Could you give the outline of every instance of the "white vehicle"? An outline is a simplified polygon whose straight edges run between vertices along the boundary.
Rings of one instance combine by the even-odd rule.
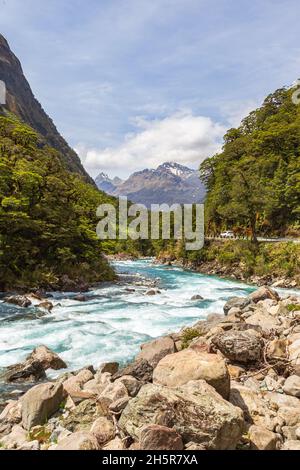
[[[226,232],[222,232],[220,235],[221,238],[234,238],[234,232],[232,231],[224,231]]]

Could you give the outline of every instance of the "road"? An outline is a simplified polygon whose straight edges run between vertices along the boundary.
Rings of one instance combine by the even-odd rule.
[[[300,243],[300,239],[292,238],[271,238],[257,237],[257,240],[260,242],[275,243],[283,242],[287,242]],[[237,238],[231,237],[233,238],[218,237],[214,237],[206,236],[205,239],[212,240],[219,240],[223,241],[230,240],[248,240],[245,238]]]

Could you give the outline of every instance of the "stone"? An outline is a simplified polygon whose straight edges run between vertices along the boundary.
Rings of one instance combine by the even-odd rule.
[[[47,312],[51,312],[54,307],[53,303],[49,301],[46,301],[39,303],[38,306],[39,309],[46,310]]]
[[[289,339],[291,343],[288,347],[288,353],[289,359],[291,362],[293,366],[300,367],[300,336],[299,334],[299,338],[292,338],[290,337]]]
[[[88,432],[81,431],[73,433],[64,439],[56,446],[55,450],[63,450],[72,451],[85,450],[83,451],[90,450],[88,451],[96,450],[100,450],[100,446],[98,443],[96,436]]]
[[[24,442],[20,447],[19,446],[17,450],[22,451],[36,451],[40,450],[40,445],[39,441],[35,440],[32,441],[26,442]]]
[[[64,392],[62,384],[44,383],[43,384],[37,385],[32,388],[21,398],[22,404],[22,424],[25,429],[29,430],[34,426],[44,424],[58,409],[64,398]]]
[[[80,302],[86,302],[90,299],[88,297],[82,294],[80,294],[76,295],[74,298],[73,296],[73,300]]]
[[[136,360],[147,360],[150,365],[154,368],[162,358],[169,354],[175,353],[175,345],[173,339],[168,336],[164,336],[166,337],[159,338],[153,341],[146,343],[141,346],[141,352],[137,355]]]
[[[183,385],[192,380],[202,379],[215,388],[224,398],[228,398],[230,386],[230,377],[224,360],[216,354],[211,354],[191,349],[185,349],[181,351],[164,357],[158,364],[153,373],[153,383],[170,387],[177,387]]]
[[[202,444],[198,444],[194,442],[190,442],[185,445],[185,450],[190,451],[201,451],[205,450],[205,448]]]
[[[277,418],[283,422],[287,426],[293,426],[300,425],[300,400],[295,397],[280,393],[272,392],[267,392],[266,397],[270,407],[276,408],[277,412]]]
[[[254,314],[249,317],[245,319],[245,322],[250,325],[256,326],[260,326],[262,330],[265,334],[268,334],[273,331],[276,331],[279,326],[280,328],[280,324],[279,320],[266,312],[262,311],[256,311]]]
[[[300,398],[300,377],[296,375],[290,375],[286,380],[283,386],[283,391],[288,395],[289,395]]]
[[[91,425],[99,418],[108,415],[108,407],[104,407],[102,403],[95,401],[97,400],[87,399],[78,404],[74,409],[70,411],[68,415],[62,419],[62,423],[63,427],[72,432],[83,431],[90,431]]]
[[[231,386],[229,401],[234,405],[240,408],[244,413],[245,420],[249,423],[264,427],[271,431],[274,431],[274,419],[277,413],[269,405],[268,401],[265,400],[261,391],[250,388],[234,381]]]
[[[256,450],[277,450],[277,445],[279,441],[278,435],[260,426],[252,425],[248,431],[250,442],[251,449]]]
[[[27,308],[32,305],[32,303],[26,296],[20,295],[11,295],[13,296],[8,296],[4,298],[4,302],[11,304],[16,305],[23,308]]]
[[[126,396],[118,399],[113,402],[109,405],[109,410],[114,414],[120,414],[126,406],[129,400],[130,399],[128,395]]]
[[[242,331],[231,330],[218,335],[211,340],[213,345],[228,359],[234,362],[245,363],[245,364],[258,361],[261,359],[264,344],[261,337],[252,330]]]
[[[290,450],[288,451],[295,450],[300,450],[300,441],[298,440],[289,440],[285,442],[282,448],[282,450]]]
[[[7,450],[12,450],[20,448],[24,443],[28,442],[28,436],[26,431],[20,426],[16,425],[12,429],[11,433],[6,436],[2,437],[1,436],[1,441],[2,447],[6,449]]]
[[[102,446],[103,445],[115,438],[115,433],[116,433],[114,425],[108,418],[104,417],[101,417],[96,419],[91,428],[90,431],[96,438],[98,442],[98,444]]]
[[[107,451],[115,450],[117,451],[126,449],[125,448],[125,446],[122,440],[118,437],[116,437],[116,438],[110,441],[102,447],[102,450]]]
[[[99,395],[98,399],[105,403],[108,407],[112,404],[112,403],[124,398],[128,400],[129,398],[127,390],[125,386],[122,382],[116,381],[114,383],[108,384],[100,395]]]
[[[158,289],[152,289],[148,290],[145,294],[145,295],[150,296],[154,296],[161,293]]]
[[[288,344],[287,340],[283,339],[274,339],[267,344],[266,351],[266,355],[268,359],[285,359],[287,356],[287,352]]]
[[[119,369],[119,363],[117,362],[108,362],[100,365],[98,372],[101,373],[109,373],[113,375],[117,373]]]
[[[76,375],[71,376],[67,380],[63,381],[63,387],[66,394],[70,395],[72,399],[76,401],[80,401],[94,397],[94,392],[91,392],[82,390],[83,386],[89,381],[94,379],[93,373],[88,369],[83,369]]]
[[[256,303],[262,300],[270,299],[273,300],[278,301],[280,300],[280,296],[278,294],[275,290],[273,290],[267,286],[262,286],[257,290],[249,295],[249,299],[253,302]]]
[[[173,429],[163,426],[151,424],[142,428],[140,434],[140,450],[183,450],[183,444],[181,436]]]
[[[249,299],[240,297],[232,297],[226,302],[223,308],[225,316],[226,315],[227,315],[229,311],[233,308],[237,308],[237,309],[241,310],[249,305],[250,301]]]
[[[241,375],[245,374],[245,369],[239,366],[234,365],[230,364],[227,365],[227,366],[230,377],[233,380],[238,379]]]
[[[1,414],[0,415],[0,423],[18,424],[21,422],[22,416],[21,412],[22,410],[22,404],[20,400],[18,401],[11,400],[3,410]]]
[[[153,367],[149,364],[147,360],[143,359],[134,362],[130,364],[126,367],[120,370],[115,374],[113,375],[112,380],[115,380],[125,375],[130,375],[134,377],[138,380],[144,382],[151,382],[152,380],[153,371]]]
[[[135,397],[143,384],[135,378],[133,376],[127,375],[125,375],[116,380],[116,382],[120,382],[124,384],[130,397]]]
[[[21,363],[17,364],[7,367],[5,371],[3,376],[5,381],[10,383],[31,382],[35,382],[46,378],[45,370],[44,369],[39,361],[34,361],[28,360]]]
[[[143,386],[137,396],[130,400],[119,421],[119,426],[135,440],[139,439],[142,428],[146,425],[155,424],[174,429],[181,437],[184,443],[191,442],[202,444],[208,449],[218,449],[223,450],[235,448],[242,434],[244,423],[241,410],[224,400],[215,390],[203,380],[190,382],[176,389],[154,384],[147,384]]]
[[[41,345],[34,349],[31,354],[27,358],[27,360],[35,362],[36,361],[40,363],[44,370],[51,369],[58,370],[67,368],[67,364],[54,352],[45,346]]]
[[[196,294],[198,295],[193,295],[191,298],[192,301],[203,300],[205,299],[200,295]]]

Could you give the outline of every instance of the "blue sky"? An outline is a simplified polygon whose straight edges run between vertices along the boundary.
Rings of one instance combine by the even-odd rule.
[[[163,161],[174,160],[196,168],[202,159],[219,150],[224,131],[235,124],[251,110],[259,105],[267,94],[284,85],[289,85],[300,76],[300,45],[298,40],[300,7],[299,0],[46,0],[0,0],[0,30],[22,62],[23,68],[35,94],[56,124],[59,130],[79,153],[89,173],[94,175],[103,170],[112,175],[125,176],[134,170],[156,166]]]

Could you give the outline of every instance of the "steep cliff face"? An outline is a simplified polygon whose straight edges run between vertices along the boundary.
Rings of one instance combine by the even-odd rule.
[[[41,105],[35,97],[23,73],[22,67],[19,60],[12,52],[6,39],[0,33],[0,80],[5,82],[7,93],[6,100],[6,104],[2,111],[6,109],[15,114],[23,121],[32,127],[44,137],[46,143],[58,150],[61,154],[61,158],[69,171],[81,174],[88,183],[95,184],[89,176],[83,167],[77,154],[67,143],[57,130],[53,122],[43,109]]]

